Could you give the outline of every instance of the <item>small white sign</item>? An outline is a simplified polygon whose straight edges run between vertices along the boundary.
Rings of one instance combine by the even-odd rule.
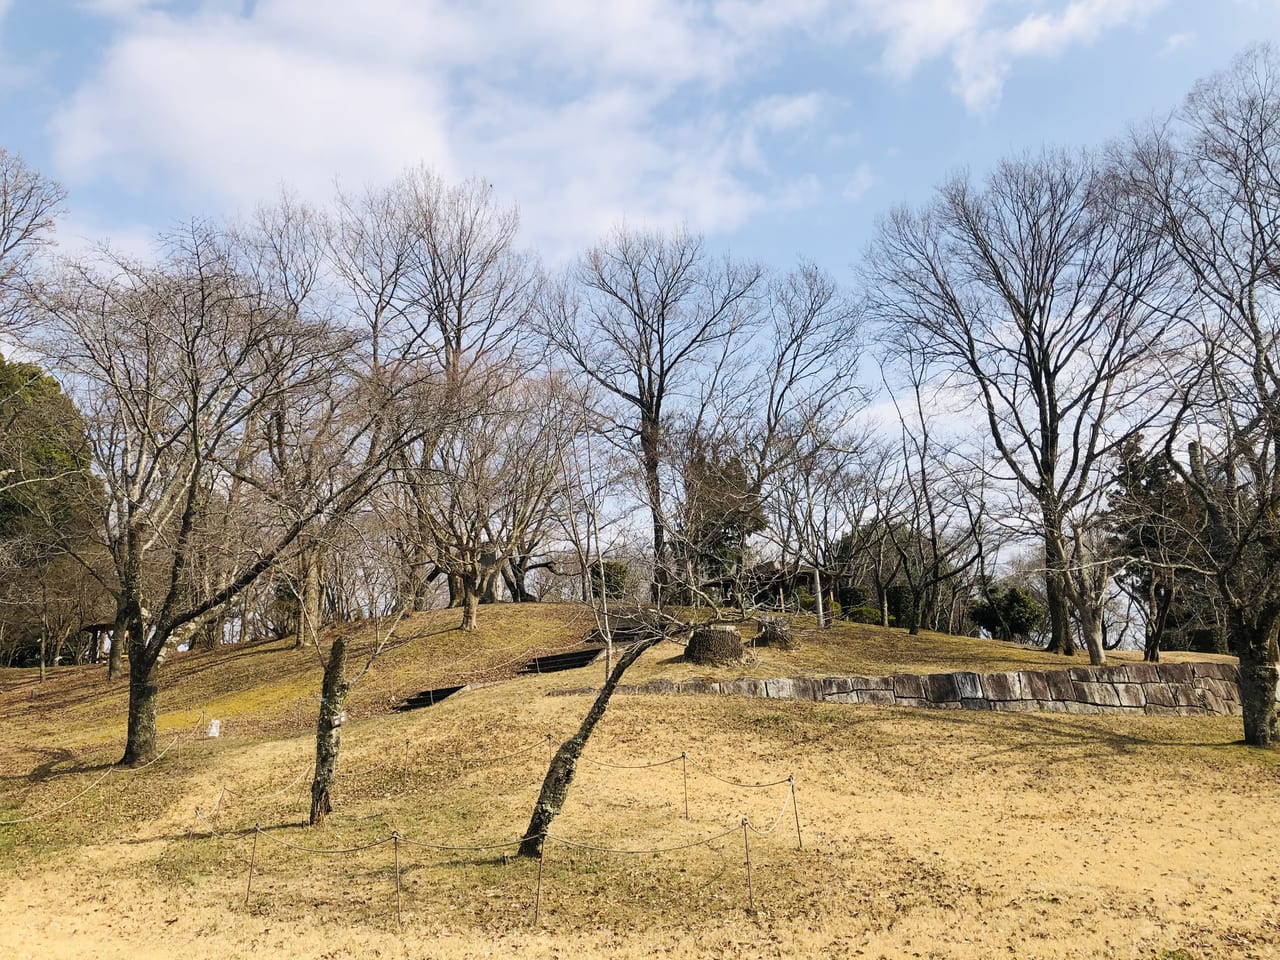
[[[210,738],[217,738],[220,734],[221,721],[218,719],[214,719],[208,724],[207,736]]]

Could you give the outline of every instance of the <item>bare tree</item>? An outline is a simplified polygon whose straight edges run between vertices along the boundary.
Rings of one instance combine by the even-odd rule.
[[[111,588],[127,637],[130,685],[128,734],[123,763],[143,763],[155,755],[156,668],[184,629],[215,615],[271,567],[308,529],[352,509],[385,472],[389,458],[409,429],[393,416],[393,396],[407,389],[386,365],[375,366],[357,332],[299,318],[277,294],[240,270],[237,252],[222,233],[200,223],[167,241],[164,261],[149,267],[116,256],[70,266],[46,299],[48,346],[87,419],[95,467],[106,489],[109,510],[101,526],[115,566]],[[285,475],[250,437],[283,396],[315,398],[307,428],[336,438],[322,447],[344,451],[340,462],[289,464],[311,478],[307,485]],[[221,545],[220,577],[208,585],[187,576],[207,540],[201,535],[213,511],[241,511],[260,518],[256,533]]]
[[[1125,161],[1130,185],[1147,205],[1154,224],[1176,256],[1194,306],[1186,312],[1186,323],[1199,342],[1200,376],[1170,378],[1183,403],[1175,430],[1168,435],[1167,460],[1186,485],[1189,497],[1203,509],[1203,528],[1188,530],[1200,547],[1199,560],[1214,581],[1226,614],[1229,643],[1239,658],[1245,742],[1264,747],[1280,738],[1276,701],[1280,670],[1280,421],[1280,59],[1272,47],[1249,49],[1227,70],[1199,83],[1167,125],[1134,137]]]
[[[882,222],[866,271],[869,306],[903,348],[922,353],[938,380],[972,391],[999,456],[1036,506],[1035,524],[1044,543],[1053,650],[1071,653],[1068,519],[1071,512],[1102,481],[1101,469],[1121,441],[1150,420],[1159,398],[1141,390],[1140,374],[1160,352],[1167,323],[1167,258],[1156,243],[1156,232],[1126,204],[1117,186],[1088,156],[1049,152],[1004,162],[979,186],[963,175],[942,185],[935,200],[922,212],[899,209]],[[1086,635],[1092,657],[1101,656],[1100,637]]]
[[[659,602],[670,577],[661,475],[664,435],[679,397],[686,392],[709,396],[715,392],[706,385],[694,391],[692,381],[716,375],[739,335],[755,322],[763,276],[759,268],[710,257],[701,238],[682,230],[667,234],[619,228],[582,258],[545,301],[544,326],[551,343],[617,406],[612,431],[617,441],[631,447],[641,468],[652,527],[655,569],[654,596]]]
[[[53,229],[65,201],[65,192],[60,185],[27,166],[19,156],[0,146],[0,334],[21,326],[30,318],[30,295],[35,278],[33,268],[39,250],[50,242]]]
[[[936,606],[941,588],[964,578],[980,559],[985,515],[985,486],[980,470],[940,440],[934,425],[924,366],[919,355],[909,351],[904,359],[907,398],[895,399],[901,426],[900,450],[896,462],[897,476],[889,479],[885,509],[880,520],[886,537],[901,562],[898,566],[911,594],[909,633],[915,637]]]

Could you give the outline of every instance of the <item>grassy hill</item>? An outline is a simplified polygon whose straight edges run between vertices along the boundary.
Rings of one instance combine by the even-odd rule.
[[[546,693],[599,683],[602,667],[505,681],[529,653],[558,651],[580,643],[590,620],[574,606],[486,607],[476,634],[459,633],[454,611],[416,615],[353,695],[330,827],[304,829],[320,669],[314,652],[272,642],[175,657],[161,669],[161,761],[135,772],[111,769],[123,741],[125,684],[106,682],[104,668],[58,668],[43,685],[28,671],[0,672],[0,820],[27,820],[0,829],[0,956],[75,957],[653,956],[1021,956],[1226,957],[1280,952],[1280,909],[1274,900],[1280,767],[1275,754],[1240,747],[1238,721],[1227,718],[1079,717],[898,710],[726,698],[618,697],[590,745],[563,815],[547,848],[539,899],[536,863],[502,860],[502,849],[469,850],[400,845],[402,926],[397,926],[393,843],[339,855],[297,848],[350,849],[398,835],[442,847],[488,847],[520,836],[546,765],[549,746],[574,730],[590,700]],[[993,642],[846,625],[822,632],[802,626],[799,651],[760,650],[744,668],[693,669],[664,644],[636,664],[630,679],[1014,669],[1071,665],[1063,658]],[[463,680],[482,683],[434,707],[405,714],[388,712],[407,693]],[[741,818],[765,835],[749,833],[754,913],[749,912]],[[746,787],[795,775],[801,849],[787,785]],[[225,723],[216,741],[190,735],[198,722],[216,717]],[[244,903],[255,826],[260,824],[252,896]]]

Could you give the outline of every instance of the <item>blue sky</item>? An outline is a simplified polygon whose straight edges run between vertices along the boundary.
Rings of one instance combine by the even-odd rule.
[[[337,180],[351,187],[387,179],[411,163],[427,163],[451,179],[482,176],[522,209],[524,239],[554,264],[572,256],[620,219],[655,225],[687,221],[718,247],[783,268],[806,256],[845,276],[871,235],[875,217],[897,203],[920,201],[939,180],[962,166],[980,173],[1005,153],[1052,144],[1096,144],[1123,132],[1127,124],[1173,108],[1196,79],[1222,67],[1249,42],[1280,38],[1280,0],[652,0],[503,2],[488,0],[0,0],[0,143],[67,186],[71,198],[60,236],[72,247],[104,238],[134,250],[167,225],[195,216],[235,215],[289,187],[305,197],[324,200]]]

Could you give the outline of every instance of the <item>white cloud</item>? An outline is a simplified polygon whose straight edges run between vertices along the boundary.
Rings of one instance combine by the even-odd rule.
[[[1003,86],[1018,60],[1059,57],[1069,48],[1087,45],[1106,32],[1138,21],[1168,0],[1072,0],[1054,10],[1036,10],[1010,20],[1007,11],[1020,9],[1017,5],[999,5],[989,0],[861,0],[848,27],[855,32],[883,36],[885,44],[881,67],[898,78],[907,78],[925,62],[946,58],[953,68],[952,88],[971,112],[980,113],[993,107],[1000,98]]]
[[[654,222],[686,221],[704,231],[731,230],[764,211],[818,201],[822,189],[807,171],[777,179],[770,167],[771,148],[824,125],[838,100],[820,89],[782,95],[753,86],[790,41],[833,46],[858,40],[879,46],[881,70],[902,79],[935,60],[950,64],[958,96],[975,112],[997,103],[1005,78],[1020,59],[1057,56],[1141,15],[1161,0],[1043,0],[1029,13],[1014,13],[1000,0],[644,0],[607,4],[586,0],[545,0],[537,4],[449,0],[199,0],[195,9],[166,0],[85,0],[91,10],[113,22],[105,55],[51,120],[56,171],[75,188],[101,183],[142,196],[157,189],[188,199],[195,212],[248,206],[275,193],[283,181],[309,199],[328,193],[335,176],[350,184],[387,179],[409,164],[426,163],[451,179],[481,174],[523,209],[528,239],[552,251],[575,249],[623,216]],[[865,164],[842,189],[854,200],[875,184]]]
[[[862,163],[856,168],[844,187],[842,193],[845,199],[851,202],[858,202],[877,185],[878,179],[868,163]]]
[[[318,56],[295,44],[276,42],[236,18],[204,17],[189,26],[163,18],[151,18],[113,47],[96,81],[85,84],[54,122],[57,164],[69,179],[109,178],[140,192],[156,181],[183,180],[202,192],[236,203],[251,203],[271,194],[285,177],[305,195],[325,189],[336,173],[350,170],[360,176],[389,176],[411,160],[426,159],[446,172],[450,166],[438,86],[415,72],[387,63],[362,62],[357,70],[334,58]]]
[[[756,126],[772,131],[786,131],[809,126],[815,122],[828,104],[828,97],[820,92],[811,92],[801,95],[775,95],[764,98],[756,102],[750,112]]]
[[[1161,51],[1163,55],[1169,55],[1184,47],[1188,46],[1194,42],[1196,38],[1196,34],[1192,32],[1181,32],[1169,35],[1166,39]]]

